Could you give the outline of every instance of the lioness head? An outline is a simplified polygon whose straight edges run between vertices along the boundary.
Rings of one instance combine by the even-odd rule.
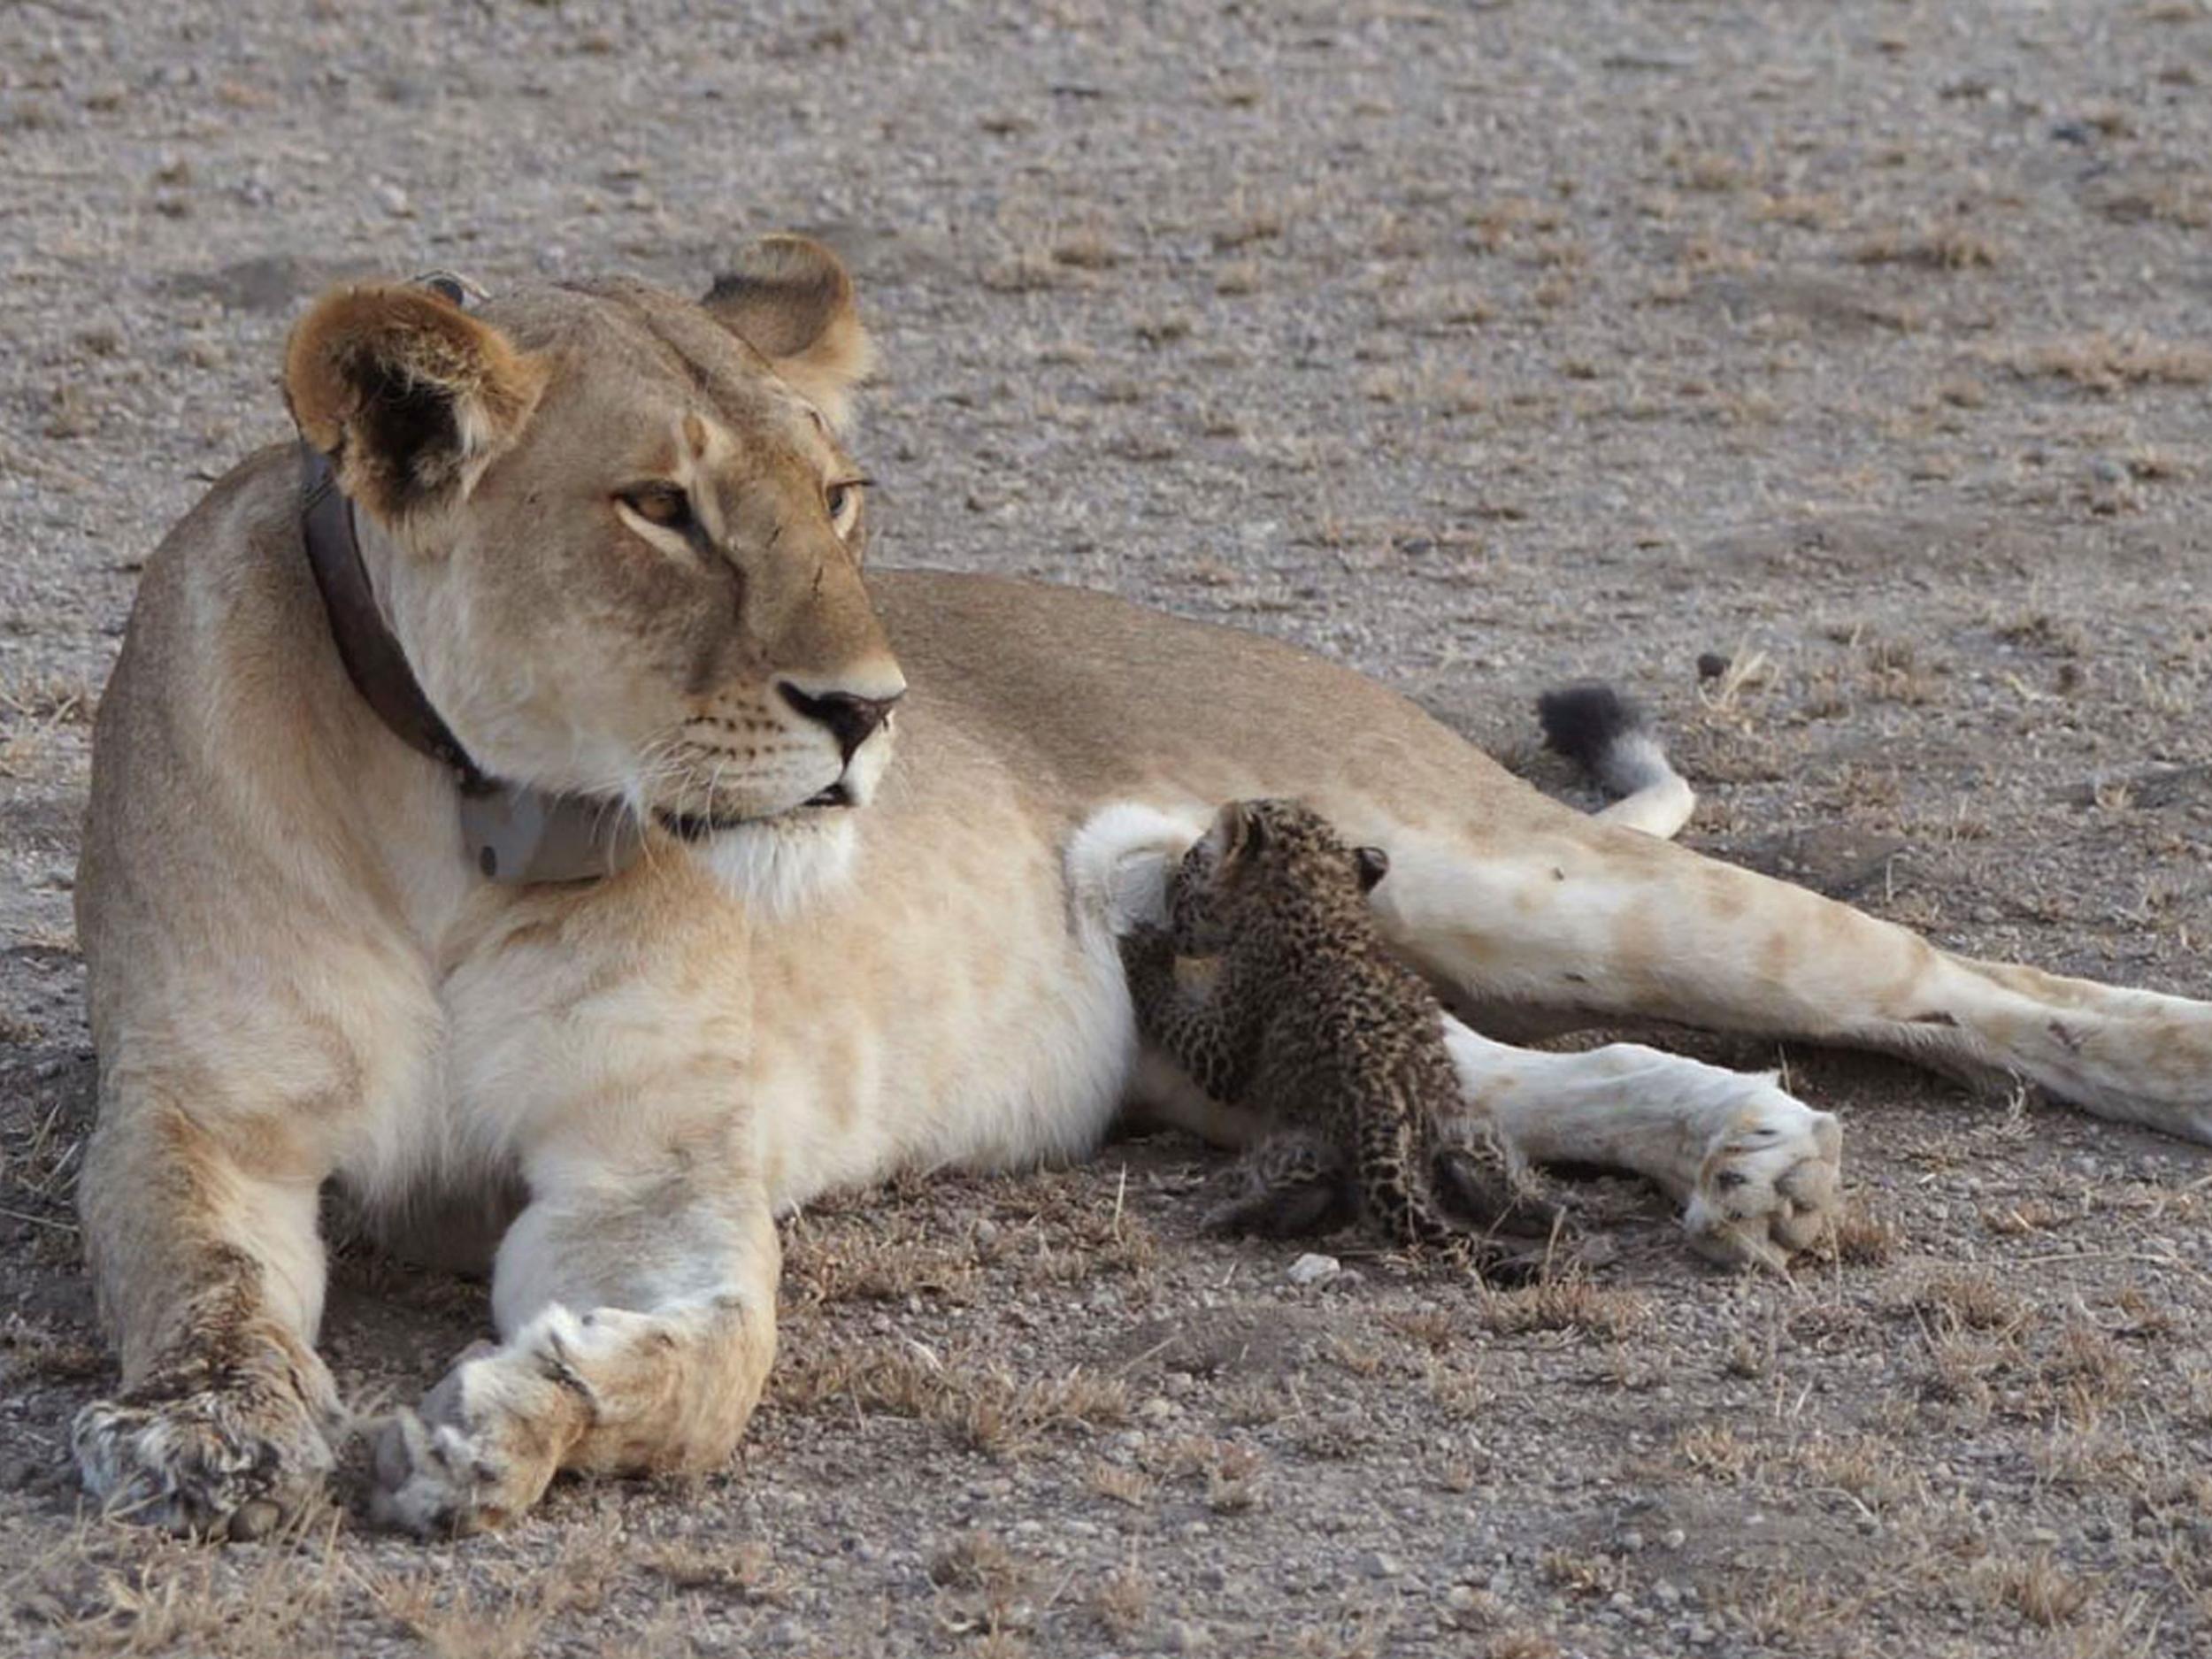
[[[614,797],[738,879],[849,844],[850,813],[867,803],[890,757],[892,707],[906,687],[861,584],[864,479],[842,444],[850,391],[872,357],[845,271],[829,251],[800,237],[762,241],[697,303],[637,283],[531,290],[468,312],[424,287],[357,287],[325,295],[293,332],[285,388],[302,434],[333,460],[385,611],[427,696],[486,773],[545,790]]]

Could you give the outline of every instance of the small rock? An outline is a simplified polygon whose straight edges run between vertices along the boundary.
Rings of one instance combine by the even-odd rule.
[[[383,182],[374,187],[373,195],[388,216],[402,219],[413,217],[415,210],[406,192],[396,184]]]
[[[1700,679],[1705,680],[1718,680],[1727,672],[1732,664],[1730,657],[1716,652],[1701,653],[1696,661],[1696,668]]]
[[[1376,1578],[1393,1578],[1401,1576],[1404,1571],[1403,1563],[1398,1558],[1385,1552],[1373,1551],[1362,1557],[1361,1568],[1365,1576]]]
[[[1166,1650],[1172,1653],[1186,1654],[1204,1652],[1210,1645],[1210,1639],[1202,1627],[1186,1621],[1175,1621],[1169,1626],[1164,1645]]]
[[[1298,1257],[1287,1270],[1286,1276],[1293,1284],[1302,1286],[1310,1286],[1336,1277],[1342,1270],[1340,1262],[1333,1256],[1323,1254],[1307,1253]]]

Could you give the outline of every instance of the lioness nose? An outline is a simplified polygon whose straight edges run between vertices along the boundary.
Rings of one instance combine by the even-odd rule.
[[[780,686],[781,695],[796,712],[826,726],[838,743],[842,757],[849,761],[864,741],[883,725],[898,696],[866,697],[838,691],[812,695],[787,681]]]

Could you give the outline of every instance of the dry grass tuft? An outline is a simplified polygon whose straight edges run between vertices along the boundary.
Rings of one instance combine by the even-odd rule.
[[[1893,1216],[1855,1205],[1846,1210],[1837,1221],[1832,1234],[1832,1246],[1839,1262],[1856,1267],[1879,1267],[1893,1260],[1908,1242],[1904,1229]]]
[[[1680,1463],[1704,1477],[1726,1481],[1738,1480],[1747,1472],[1757,1455],[1757,1448],[1724,1423],[1696,1425],[1683,1431],[1677,1438],[1675,1450]]]
[[[1939,1329],[2013,1333],[2026,1325],[2032,1317],[2024,1301],[2000,1285],[1988,1271],[1950,1271],[1933,1273],[1906,1293],[1900,1305],[1930,1320]]]
[[[1890,227],[1867,237],[1852,252],[1851,258],[1861,265],[1901,265],[1946,272],[1993,267],[2000,262],[2001,251],[1997,244],[1980,234],[1955,226],[1939,227]]]
[[[1479,1315],[1486,1329],[1500,1336],[1517,1336],[1552,1331],[1584,1332],[1617,1341],[1640,1328],[1648,1316],[1646,1305],[1631,1293],[1601,1287],[1580,1277],[1565,1277],[1505,1291],[1485,1289]]]
[[[983,1529],[977,1529],[963,1533],[936,1552],[929,1564],[930,1581],[943,1587],[1003,1592],[1018,1588],[1026,1579],[1027,1571],[1020,1557]]]
[[[788,1576],[775,1565],[770,1547],[758,1540],[745,1540],[733,1545],[695,1536],[664,1540],[642,1546],[634,1556],[639,1566],[680,1590],[716,1592],[754,1605],[783,1601],[789,1589]]]
[[[1996,1601],[2016,1610],[2032,1624],[2047,1629],[2073,1622],[2085,1609],[2093,1595],[2093,1586],[2068,1573],[2053,1560],[2048,1552],[2039,1552],[2031,1557],[1994,1560],[1981,1564],[1981,1578]]]
[[[998,1458],[1018,1457],[1053,1433],[1127,1423],[1131,1410],[1125,1382],[1078,1367],[1058,1377],[1020,1378],[1002,1363],[940,1356],[917,1344],[839,1342],[824,1334],[795,1352],[772,1373],[769,1398],[777,1407],[803,1415],[831,1409],[856,1413],[878,1412],[928,1422],[961,1447]]]
[[[1133,1560],[1127,1565],[1110,1572],[1101,1580],[1089,1597],[1089,1609],[1106,1636],[1125,1643],[1142,1627],[1150,1607],[1150,1587],[1147,1579]]]
[[[89,727],[96,712],[97,699],[83,675],[24,671],[0,678],[0,716],[10,721],[50,727],[60,726]]]
[[[1111,1501],[1133,1508],[1145,1508],[1150,1503],[1156,1490],[1156,1482],[1143,1471],[1100,1461],[1093,1463],[1087,1471],[1086,1484],[1089,1490]]]
[[[406,1629],[436,1659],[530,1659],[548,1648],[548,1628],[564,1613],[595,1611],[603,1602],[608,1580],[623,1559],[610,1525],[577,1533],[551,1563],[480,1573],[464,1578],[441,1568],[428,1567],[405,1574],[379,1573],[367,1580],[380,1610]]]
[[[1621,1562],[1612,1556],[1563,1551],[1552,1551],[1544,1556],[1539,1568],[1545,1582],[1566,1594],[1590,1599],[1606,1598],[1624,1589],[1627,1576]]]
[[[2212,347],[2158,340],[2139,330],[2116,334],[2099,331],[2001,351],[1994,359],[2021,378],[2055,378],[2075,383],[2098,394],[2110,394],[2124,387],[2154,385],[2196,387],[2212,383]]]

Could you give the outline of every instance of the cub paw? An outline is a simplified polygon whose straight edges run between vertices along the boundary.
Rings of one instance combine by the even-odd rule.
[[[1270,1187],[1248,1187],[1207,1211],[1201,1225],[1206,1232],[1221,1236],[1285,1240],[1315,1236],[1337,1231],[1356,1219],[1357,1203],[1348,1185],[1335,1181],[1315,1181]]]
[[[1486,1127],[1479,1135],[1448,1143],[1438,1149],[1431,1162],[1432,1179],[1439,1200],[1454,1218],[1484,1233],[1525,1240],[1551,1240],[1567,1223],[1567,1213],[1546,1183],[1530,1169],[1514,1166]]]
[[[157,1390],[142,1388],[119,1400],[94,1402],[79,1411],[72,1429],[73,1446],[85,1488],[111,1515],[203,1538],[248,1540],[262,1537],[297,1517],[320,1498],[334,1459],[322,1424],[338,1418],[334,1395],[319,1411],[282,1385],[250,1380],[227,1388],[204,1388],[161,1398]]]
[[[1755,1096],[1732,1112],[1708,1141],[1683,1216],[1683,1225],[1694,1248],[1709,1258],[1730,1265],[1749,1263],[1779,1269],[1793,1256],[1816,1245],[1832,1230],[1840,1202],[1840,1128],[1834,1115],[1809,1108],[1770,1084],[1762,1084]]]

